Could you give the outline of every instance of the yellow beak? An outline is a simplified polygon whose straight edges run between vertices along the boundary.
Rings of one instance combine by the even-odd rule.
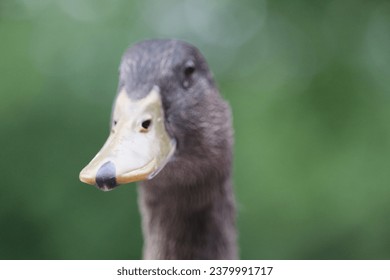
[[[104,190],[110,190],[119,184],[122,184],[149,179],[156,175],[165,165],[173,154],[175,150],[176,144],[174,140],[170,138],[165,128],[164,119],[164,113],[158,86],[154,86],[150,93],[145,98],[138,100],[132,101],[124,88],[121,90],[116,99],[113,112],[113,124],[111,132],[106,142],[99,152],[85,168],[80,172],[80,180],[85,183],[95,185]]]

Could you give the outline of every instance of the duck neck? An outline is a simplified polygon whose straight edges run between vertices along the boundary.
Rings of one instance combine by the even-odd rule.
[[[237,259],[236,244],[235,213],[234,198],[230,179],[220,179],[211,179],[206,182],[189,185],[160,185],[165,180],[153,180],[142,183],[139,189],[139,203],[142,216],[144,239],[144,259]]]

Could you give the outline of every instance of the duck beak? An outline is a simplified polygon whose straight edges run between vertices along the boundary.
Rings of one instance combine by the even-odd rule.
[[[119,93],[114,104],[112,130],[106,142],[99,152],[85,168],[80,172],[80,180],[85,183],[98,186],[101,190],[112,190],[116,185],[150,179],[154,177],[165,165],[169,160],[175,151],[176,143],[168,134],[165,128],[164,113],[159,88],[155,85],[150,93],[142,99],[136,100],[130,99],[129,95],[124,88]]]

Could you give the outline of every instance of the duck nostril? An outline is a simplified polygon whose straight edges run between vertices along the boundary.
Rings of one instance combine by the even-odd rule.
[[[142,126],[141,132],[147,132],[152,122],[149,118],[148,120],[146,120],[141,123],[141,128]]]

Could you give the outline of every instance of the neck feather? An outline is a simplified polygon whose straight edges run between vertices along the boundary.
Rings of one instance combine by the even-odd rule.
[[[155,179],[142,183],[139,189],[139,203],[142,216],[144,239],[144,259],[237,259],[235,220],[235,207],[231,181],[228,177],[210,178],[206,181],[188,185],[184,184],[172,185],[167,185],[165,180],[157,177]]]

